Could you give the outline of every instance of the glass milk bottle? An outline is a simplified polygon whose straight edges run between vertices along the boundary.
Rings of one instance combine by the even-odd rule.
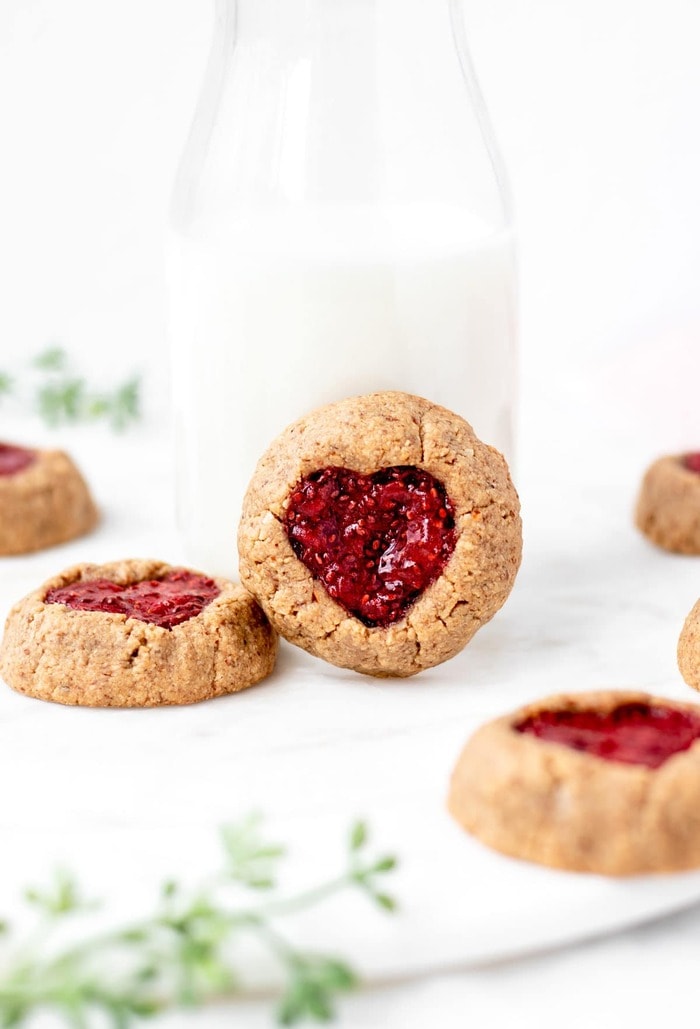
[[[237,526],[243,494],[258,459],[279,431],[314,407],[348,396],[385,389],[410,391],[451,408],[469,420],[481,437],[511,456],[515,366],[513,241],[508,206],[499,161],[465,45],[460,0],[218,0],[215,37],[206,79],[176,185],[169,242],[170,329],[175,406],[179,519],[189,563],[211,573],[235,575]]]

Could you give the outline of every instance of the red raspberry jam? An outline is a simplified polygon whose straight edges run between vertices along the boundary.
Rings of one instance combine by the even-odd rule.
[[[292,491],[285,516],[285,529],[295,554],[341,606],[368,627],[384,627],[400,620],[426,587],[437,579],[453,552],[456,539],[453,508],[443,485],[425,470],[411,466],[395,466],[367,476],[342,467],[327,467],[301,479]]]
[[[605,713],[590,710],[570,711],[541,711],[516,725],[517,731],[531,734],[550,742],[560,743],[573,749],[591,754],[602,759],[657,768],[673,755],[686,750],[700,737],[700,714],[692,711],[631,701]]]
[[[33,451],[20,447],[8,444],[0,443],[0,476],[10,476],[22,471],[32,464],[36,459],[36,455]]]
[[[700,473],[700,452],[694,452],[684,455],[683,462],[684,467],[688,470],[696,473]]]
[[[177,569],[167,573],[162,579],[142,581],[127,586],[123,586],[106,579],[79,582],[49,590],[44,599],[45,603],[60,603],[77,610],[118,613],[169,629],[199,614],[221,592],[212,579],[186,570]]]

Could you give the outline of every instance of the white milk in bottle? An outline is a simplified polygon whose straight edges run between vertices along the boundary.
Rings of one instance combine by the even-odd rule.
[[[515,365],[513,239],[481,107],[458,29],[456,5],[449,0],[238,0],[221,0],[212,64],[181,173],[169,246],[170,313],[177,456],[178,515],[189,563],[207,572],[236,576],[236,533],[244,492],[260,456],[284,427],[319,405],[353,395],[392,388],[418,394],[454,410],[471,422],[479,436],[511,456]]]

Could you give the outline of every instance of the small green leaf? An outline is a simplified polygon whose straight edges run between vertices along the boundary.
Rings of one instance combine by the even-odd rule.
[[[54,874],[54,878],[48,889],[44,891],[34,888],[26,889],[24,896],[26,901],[42,910],[46,915],[57,917],[81,910],[85,910],[96,906],[83,900],[76,881],[70,873],[63,869],[57,869]]]
[[[136,981],[141,985],[157,980],[159,973],[158,966],[155,964],[148,964],[137,970],[135,977]],[[136,1003],[141,1003],[137,1001]]]
[[[329,1021],[333,1018],[334,1012],[330,998],[326,991],[314,985],[314,988],[309,990],[307,994],[306,1005],[308,1014],[319,1022],[325,1022]]]
[[[144,929],[139,928],[137,929],[129,929],[120,934],[120,940],[125,943],[130,944],[136,944],[144,942],[148,937],[148,932]]]
[[[54,345],[47,348],[36,357],[33,362],[34,366],[40,370],[52,372],[64,370],[67,362],[67,356],[65,351],[62,347]]]
[[[88,418],[98,419],[109,413],[112,405],[108,399],[104,397],[95,396],[88,400],[86,406],[86,414]]]
[[[373,896],[378,905],[385,910],[391,912],[395,911],[397,907],[397,903],[395,899],[389,895],[382,893],[374,893]]]
[[[8,395],[13,392],[14,384],[12,379],[8,374],[0,372],[0,397]]]
[[[79,420],[83,415],[85,400],[84,394],[85,388],[83,381],[78,379],[73,379],[57,383],[51,383],[40,388],[37,395],[37,401],[40,414],[49,425],[53,426],[66,422],[74,422]]]
[[[361,849],[367,841],[368,837],[367,825],[361,821],[356,821],[351,829],[349,844],[350,850],[355,852]]]
[[[389,872],[395,869],[397,865],[397,858],[388,854],[375,863],[370,869],[370,873],[384,873]]]
[[[251,877],[246,880],[246,885],[250,888],[256,890],[269,890],[275,887],[275,879],[268,877],[257,878]]]
[[[155,1000],[149,999],[137,1000],[131,1003],[130,1008],[133,1014],[145,1018],[153,1017],[158,1014],[163,1010],[163,1004]]]
[[[300,1021],[306,1014],[305,993],[303,986],[298,983],[293,983],[283,997],[278,1006],[277,1013],[277,1019],[280,1025],[293,1025]]]
[[[334,959],[324,959],[319,970],[319,976],[327,989],[333,991],[345,991],[353,989],[357,984],[357,979],[356,975],[350,966],[340,960]]]
[[[111,413],[112,427],[117,431],[123,430],[129,423],[137,420],[140,416],[140,381],[139,377],[134,377],[118,388],[109,406]]]
[[[252,813],[242,822],[236,825],[223,826],[221,833],[222,842],[227,860],[227,874],[233,879],[254,890],[269,890],[275,886],[275,867],[280,858],[284,856],[285,849],[280,845],[263,842],[259,834],[260,816]]]
[[[0,1026],[4,1029],[12,1029],[25,1021],[30,1006],[19,1001],[10,1000],[5,1002],[0,1010]]]

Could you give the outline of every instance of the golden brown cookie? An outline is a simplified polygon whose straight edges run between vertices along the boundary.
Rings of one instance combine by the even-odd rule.
[[[210,579],[198,573],[154,561],[133,559],[101,565],[78,565],[55,577],[15,605],[8,617],[0,650],[0,672],[11,687],[27,695],[64,704],[98,707],[140,707],[191,703],[239,691],[263,679],[274,668],[277,640],[262,611],[247,591],[225,579]]]
[[[651,465],[644,476],[636,508],[635,519],[636,525],[647,538],[660,547],[673,552],[692,555],[700,554],[700,454],[695,453],[661,457]]]
[[[512,856],[558,868],[617,876],[700,868],[700,707],[634,692],[607,691],[548,697],[482,726],[467,743],[453,772],[447,807],[458,822],[488,846]]]
[[[287,428],[262,456],[245,497],[239,535],[241,581],[257,598],[276,630],[291,642],[333,664],[376,676],[409,676],[454,657],[507,600],[521,560],[521,527],[518,498],[502,455],[479,440],[467,422],[451,412],[424,399],[398,392],[384,392],[349,399],[317,409]]]
[[[0,557],[32,552],[56,545],[86,534],[94,528],[98,520],[98,513],[84,480],[69,456],[61,451],[32,450],[0,442]]]

